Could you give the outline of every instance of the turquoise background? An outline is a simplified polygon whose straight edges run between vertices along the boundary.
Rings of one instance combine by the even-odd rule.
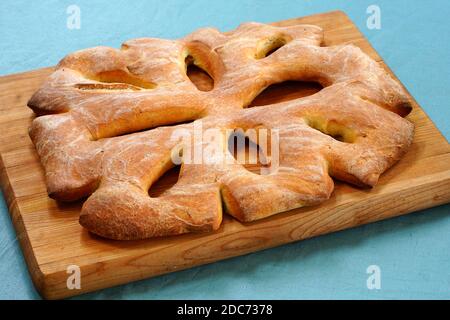
[[[56,64],[63,56],[72,51],[97,45],[119,46],[126,39],[145,36],[171,38],[180,37],[200,27],[212,25],[226,31],[245,21],[269,22],[338,9],[344,10],[356,24],[448,139],[450,135],[449,115],[450,67],[450,1],[375,0],[367,1],[283,1],[203,0],[177,1],[173,0],[155,1],[0,1],[0,75],[24,71]],[[450,298],[450,204],[405,216],[204,266],[85,295],[80,298],[169,299],[228,299],[329,299],[383,299]],[[34,299],[39,297],[32,284],[3,197],[0,195],[0,299]],[[366,7],[375,3],[381,8],[382,30],[368,30],[366,26]],[[76,3],[81,9],[81,30],[66,29],[66,7]],[[366,268],[373,263],[381,268],[381,290],[368,290]]]

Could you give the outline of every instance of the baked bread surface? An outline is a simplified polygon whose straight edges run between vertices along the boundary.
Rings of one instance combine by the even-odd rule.
[[[377,63],[353,45],[322,47],[323,33],[319,27],[308,25],[277,27],[256,23],[246,23],[226,34],[211,28],[200,29],[180,40],[167,40],[148,38],[131,40],[124,43],[120,50],[104,47],[97,47],[76,52],[64,57],[50,77],[32,97],[27,105],[39,116],[31,123],[30,134],[45,170],[48,196],[61,201],[71,201],[86,198],[80,216],[80,223],[91,232],[107,238],[128,240],[215,230],[219,228],[224,211],[241,221],[252,221],[295,208],[318,204],[329,199],[334,187],[332,177],[359,186],[375,186],[380,175],[402,157],[412,142],[414,125],[404,118],[412,108],[404,89]],[[249,171],[233,157],[228,148],[230,136],[235,129],[277,133],[277,165],[263,176]],[[246,108],[268,86],[289,80],[316,81],[324,87],[321,91],[308,97],[270,105]],[[188,149],[196,148],[205,154],[211,143],[220,151],[213,162],[205,156],[200,163],[183,162],[177,184],[157,197],[149,197],[148,190],[165,172],[174,166],[173,153],[186,154]],[[215,81],[211,91],[200,91],[190,80],[186,73],[187,64],[193,64],[205,70]],[[220,132],[219,138],[206,145],[203,140],[188,146],[184,137],[195,135],[199,127],[202,133],[212,128]]]

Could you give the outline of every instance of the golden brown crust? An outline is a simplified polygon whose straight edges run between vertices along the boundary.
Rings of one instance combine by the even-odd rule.
[[[222,220],[222,201],[228,213],[242,221],[251,221],[298,207],[317,204],[329,198],[334,187],[330,176],[361,186],[374,186],[383,172],[401,158],[412,142],[413,125],[403,118],[411,109],[406,93],[378,64],[353,45],[320,47],[323,37],[321,28],[307,25],[278,27],[248,22],[226,35],[212,28],[201,29],[181,40],[139,39],[127,41],[120,50],[100,47],[79,51],[65,57],[44,85],[31,98],[28,105],[40,116],[33,121],[30,134],[45,169],[49,196],[59,200],[74,200],[89,196],[82,209],[80,223],[95,234],[114,239],[139,239],[192,232],[217,230]],[[188,148],[179,130],[192,134],[201,121],[203,133],[210,128],[220,128],[221,138],[215,142],[220,158],[230,158],[227,143],[231,129],[266,129],[276,131],[279,136],[279,166],[267,175],[253,174],[235,161],[221,161],[200,164],[184,163],[176,185],[155,199],[148,196],[148,189],[166,171],[173,166],[171,154]],[[311,96],[278,104],[245,109],[258,94],[270,85],[289,80],[310,80],[319,82],[326,88]],[[212,91],[199,91],[186,75],[186,61],[200,66],[215,80]],[[277,51],[266,57],[270,50],[282,46]],[[338,134],[344,142],[334,139]]]

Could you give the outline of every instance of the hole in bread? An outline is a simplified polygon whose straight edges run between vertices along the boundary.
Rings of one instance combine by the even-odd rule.
[[[139,91],[142,89],[140,88],[132,85],[121,83],[112,83],[108,84],[102,83],[79,83],[75,85],[76,88],[82,90],[97,90],[95,91],[102,90],[124,90]]]
[[[100,72],[94,76],[86,77],[87,79],[92,80],[99,83],[80,83],[75,85],[75,87],[81,90],[131,90],[136,91],[144,89],[152,89],[156,87],[156,84],[137,77],[125,71],[121,70],[115,70],[111,71]]]
[[[293,100],[309,96],[314,94],[318,92],[323,89],[322,85],[316,82],[308,81],[287,81],[271,85],[264,90],[257,96],[253,100],[247,107],[253,107],[266,105]]]
[[[411,101],[403,101],[394,106],[391,106],[387,103],[383,103],[378,101],[374,101],[374,100],[370,98],[365,96],[361,96],[360,99],[361,99],[375,105],[380,106],[386,109],[396,113],[400,116],[402,117],[406,117],[412,110],[412,106],[410,102]]]
[[[307,123],[310,127],[323,133],[341,142],[352,143],[356,140],[356,132],[352,129],[349,128],[342,124],[341,124],[334,120],[328,120],[324,118],[317,116],[309,116],[305,118]]]
[[[239,164],[243,165],[247,170],[252,172],[256,174],[261,174],[261,170],[264,168],[269,168],[270,166],[268,155],[265,151],[258,143],[253,141],[258,139],[256,137],[256,129],[255,134],[250,134],[253,135],[253,139],[251,139],[245,134],[249,134],[250,129],[245,132],[242,130],[235,130],[230,136],[228,140],[228,150],[233,156]],[[266,149],[270,149],[267,146]]]
[[[163,193],[171,188],[177,183],[180,172],[181,165],[178,165],[174,167],[165,172],[157,181],[153,183],[148,192],[149,196],[155,198],[161,196]]]
[[[196,86],[198,90],[203,91],[211,91],[214,86],[214,81],[212,77],[202,68],[197,64],[196,64],[195,60],[192,56],[188,55],[185,60],[186,68],[186,73],[192,83]]]
[[[192,123],[196,120],[194,119],[188,119],[188,120],[176,122],[166,123],[162,122],[160,123],[156,123],[146,126],[145,128],[132,130],[128,129],[124,132],[120,132],[116,131],[115,130],[114,135],[103,134],[100,139],[102,139],[107,138],[105,139],[116,138],[125,137],[129,135],[142,133],[154,129],[158,128],[171,127],[179,126]]]
[[[271,55],[282,47],[287,44],[288,40],[283,37],[272,37],[259,42],[256,49],[255,58],[257,59],[261,59],[267,57]]]

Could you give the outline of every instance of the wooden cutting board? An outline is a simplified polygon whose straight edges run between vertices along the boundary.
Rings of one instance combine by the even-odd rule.
[[[419,106],[414,101],[414,110],[407,118],[416,124],[415,142],[404,158],[381,177],[379,184],[371,190],[361,190],[339,182],[331,199],[320,206],[299,209],[277,215],[258,222],[243,224],[227,216],[218,232],[206,234],[194,234],[141,241],[125,242],[106,240],[90,234],[79,225],[78,216],[82,203],[59,203],[47,197],[43,170],[28,134],[28,127],[34,115],[26,106],[27,101],[51,72],[51,67],[0,78],[0,182],[35,286],[44,298],[62,298],[129,282],[245,254],[259,250],[396,216],[450,202],[450,146]],[[389,70],[368,42],[344,13],[337,11],[275,23],[282,26],[303,23],[319,25],[325,30],[325,45],[351,43],[359,47]],[[311,85],[290,83],[267,90],[257,99],[257,104],[270,103],[304,95],[317,89]],[[68,277],[67,268],[71,265],[78,265],[81,271],[81,289],[68,290],[66,283]],[[151,192],[158,193],[176,180],[176,172],[172,172],[161,179]]]

